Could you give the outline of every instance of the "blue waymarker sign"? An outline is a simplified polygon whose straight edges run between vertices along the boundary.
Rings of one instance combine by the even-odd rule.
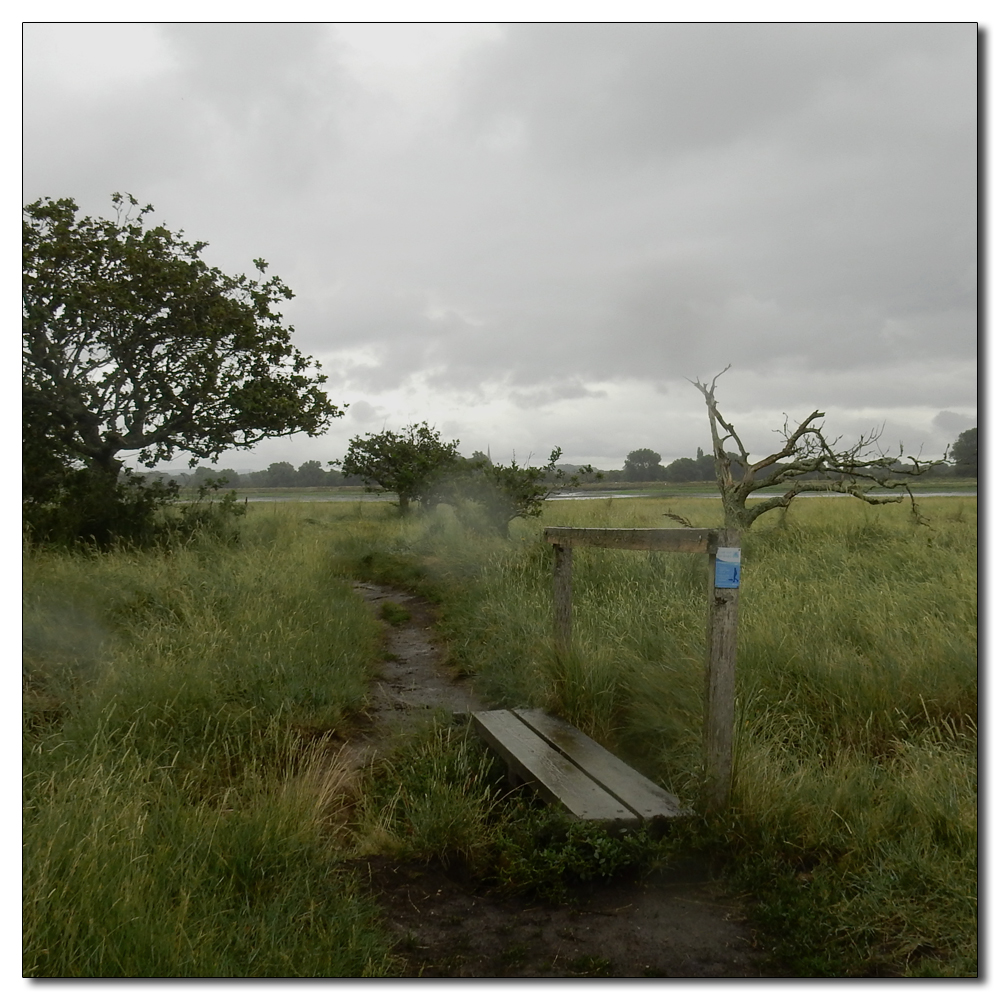
[[[716,588],[735,589],[739,587],[740,579],[741,549],[737,547],[719,547],[716,554],[715,573],[715,580],[714,584]]]

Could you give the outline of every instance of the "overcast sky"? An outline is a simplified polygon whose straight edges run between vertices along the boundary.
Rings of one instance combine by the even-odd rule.
[[[717,390],[724,410],[757,455],[770,451],[783,420],[825,409],[828,428],[849,437],[885,423],[884,444],[935,457],[977,418],[977,40],[975,24],[114,24],[48,24],[24,28],[24,198],[73,197],[88,214],[109,214],[111,191],[126,191],[155,206],[154,220],[210,244],[204,258],[230,272],[252,271],[252,258],[264,257],[297,294],[284,312],[299,347],[322,362],[332,401],[351,405],[323,439],[294,436],[223,456],[218,465],[242,469],[342,457],[351,436],[427,419],[468,453],[489,448],[494,458],[545,458],[555,444],[569,461],[616,469],[632,448],[653,447],[666,462],[710,446],[704,402],[686,378],[707,379],[731,363]]]

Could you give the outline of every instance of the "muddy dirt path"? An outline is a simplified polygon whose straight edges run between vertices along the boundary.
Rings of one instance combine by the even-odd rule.
[[[692,858],[640,882],[622,879],[592,887],[571,905],[547,905],[528,900],[495,897],[453,871],[379,856],[359,859],[352,866],[382,906],[387,924],[398,935],[397,953],[406,968],[405,977],[587,978],[602,977],[753,978],[783,975],[769,966],[738,901],[725,893],[711,860]],[[356,736],[356,752],[361,760],[369,760],[395,735],[417,725],[438,709],[464,714],[488,708],[466,681],[452,677],[443,664],[443,647],[434,634],[434,608],[421,598],[387,586],[357,583],[354,589],[379,613],[387,601],[408,611],[410,618],[397,624],[385,623],[388,660],[372,687],[367,724]]]
[[[451,677],[443,666],[443,649],[434,632],[435,619],[432,606],[423,599],[388,586],[357,582],[353,588],[380,615],[387,602],[399,607],[411,617],[395,625],[384,621],[388,658],[371,690],[368,712],[379,731],[395,732],[417,724],[437,709],[444,709],[453,713],[466,713],[482,710],[488,707],[479,699],[468,680]]]

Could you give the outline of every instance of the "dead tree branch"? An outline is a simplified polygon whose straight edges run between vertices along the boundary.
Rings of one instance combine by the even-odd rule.
[[[708,383],[697,380],[689,380],[703,395],[708,411],[717,482],[723,502],[727,527],[744,529],[769,510],[787,507],[803,492],[834,492],[848,494],[873,505],[900,502],[909,495],[915,516],[920,518],[909,483],[945,460],[923,461],[918,457],[907,456],[909,466],[902,463],[903,447],[894,455],[887,454],[878,446],[883,429],[874,428],[849,447],[841,447],[841,437],[829,438],[822,421],[826,413],[816,410],[794,427],[786,415],[784,426],[778,431],[782,444],[776,451],[754,462],[734,426],[721,415],[715,393],[718,379],[729,370],[729,365]],[[753,493],[786,485],[785,491],[750,504]],[[889,496],[870,493],[874,488],[903,491]]]

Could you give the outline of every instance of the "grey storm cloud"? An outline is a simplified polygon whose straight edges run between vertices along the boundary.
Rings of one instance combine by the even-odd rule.
[[[565,446],[585,419],[593,441],[630,433],[607,425],[615,385],[639,385],[662,404],[699,410],[683,379],[710,376],[731,362],[726,396],[762,423],[783,407],[838,406],[862,419],[877,405],[925,414],[918,430],[943,437],[975,411],[977,332],[977,32],[974,24],[550,24],[445,26],[199,23],[135,26],[30,24],[25,35],[25,198],[73,195],[90,213],[106,213],[111,190],[127,190],[156,205],[158,219],[210,243],[207,258],[228,270],[244,270],[260,255],[297,291],[286,311],[299,345],[322,360],[337,401],[359,400],[351,420],[404,421],[391,396],[423,384],[430,405],[451,398],[451,421],[463,401],[505,401],[528,428],[532,409],[550,414]],[[134,69],[84,86],[44,52],[61,38],[67,53],[76,35],[133,51]],[[753,397],[778,402],[755,417]]]
[[[974,348],[975,264],[974,35],[958,26],[556,25],[511,28],[504,43],[466,67],[456,120],[415,136],[405,156],[384,164],[382,211],[395,227],[418,226],[407,245],[421,248],[418,259],[388,250],[387,284],[371,290],[371,321],[354,327],[358,340],[370,344],[375,312],[387,310],[380,324],[386,342],[419,339],[442,380],[505,377],[522,386],[553,365],[581,379],[647,375],[652,364],[667,378],[722,358],[755,368],[794,358],[805,367],[860,368],[901,357],[966,354]],[[401,300],[432,283],[469,304],[481,323],[427,323],[414,303],[405,317]],[[416,362],[412,351],[394,349],[378,378],[402,377]],[[509,145],[478,141],[498,134],[498,123],[508,122]],[[448,155],[421,165],[431,146]],[[382,220],[377,209],[367,217],[377,230]]]

